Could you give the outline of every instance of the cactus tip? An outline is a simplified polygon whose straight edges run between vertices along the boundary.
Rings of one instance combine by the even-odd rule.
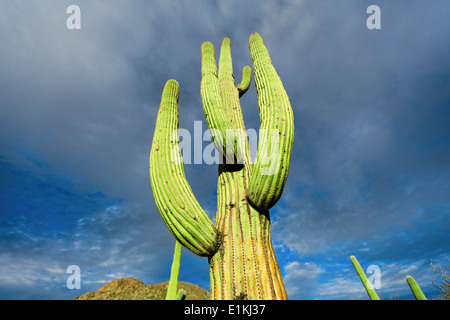
[[[413,293],[416,300],[427,300],[426,296],[423,293],[420,287],[416,281],[413,277],[408,275],[406,278],[406,280],[410,288]]]

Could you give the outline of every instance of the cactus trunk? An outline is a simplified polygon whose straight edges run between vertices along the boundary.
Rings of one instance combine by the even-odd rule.
[[[216,224],[218,231],[222,236],[220,250],[209,259],[210,267],[211,291],[213,299],[287,299],[287,294],[283,284],[282,275],[276,259],[271,240],[270,220],[268,210],[257,210],[250,205],[246,197],[248,185],[248,178],[245,172],[247,168],[237,171],[227,171],[223,164],[219,169],[218,190],[218,209],[216,219]]]
[[[294,117],[288,97],[276,72],[261,36],[255,33],[250,36],[249,45],[255,76],[261,124],[256,163],[252,165],[240,101],[240,97],[248,90],[251,80],[251,68],[247,66],[243,68],[241,84],[235,85],[229,39],[225,38],[222,43],[218,69],[216,62],[214,46],[208,41],[201,46],[202,74],[200,89],[204,113],[215,146],[222,160],[219,166],[217,189],[217,208],[215,224],[212,223],[195,198],[185,178],[183,164],[173,160],[179,159],[179,139],[172,134],[178,127],[178,83],[172,79],[168,81],[163,91],[150,156],[150,177],[156,205],[169,229],[178,241],[197,255],[208,256],[210,267],[211,299],[288,299],[280,268],[276,259],[271,238],[271,224],[268,210],[278,201],[283,191],[288,173],[294,135]],[[267,158],[267,150],[273,150],[273,154]],[[273,169],[269,172],[265,171],[267,166]],[[271,139],[275,133],[276,140]]]

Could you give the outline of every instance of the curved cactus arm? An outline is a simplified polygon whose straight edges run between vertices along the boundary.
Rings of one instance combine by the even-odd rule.
[[[406,280],[410,288],[414,295],[416,300],[427,300],[426,296],[423,293],[420,287],[413,277],[407,275]]]
[[[178,277],[179,279],[180,262],[181,258],[182,246],[180,242],[176,241],[175,246],[172,265],[170,278],[168,288],[166,295],[166,300],[178,300],[177,297]]]
[[[249,46],[253,67],[255,82],[258,98],[258,105],[260,117],[260,129],[256,161],[253,168],[248,190],[248,200],[255,207],[261,210],[270,209],[281,197],[289,171],[290,161],[294,138],[294,120],[293,111],[288,96],[278,75],[273,65],[268,51],[261,36],[255,32],[249,39]]]
[[[367,277],[358,261],[355,256],[351,256],[350,258],[353,265],[361,281],[365,288],[367,293],[369,296],[371,300],[380,300],[378,296]]]
[[[235,87],[237,88],[239,93],[239,97],[243,96],[247,91],[250,86],[251,83],[252,73],[251,67],[247,66],[245,66],[242,71],[242,78],[241,82]]]
[[[174,80],[169,80],[164,87],[161,98],[161,102],[157,117],[154,135],[150,154],[149,169],[152,190],[156,205],[168,228],[178,241],[199,256],[209,256],[216,252],[216,243],[217,231],[212,221],[201,207],[195,197],[185,176],[178,136],[179,120],[178,100],[179,96],[179,83]]]

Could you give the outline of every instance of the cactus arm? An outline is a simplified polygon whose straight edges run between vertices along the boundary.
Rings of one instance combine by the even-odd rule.
[[[229,38],[224,38],[222,42],[219,64],[219,71],[218,76],[220,83],[224,80],[234,85],[234,79],[232,62],[231,53],[230,43],[231,43]],[[240,98],[248,89],[250,85],[251,81],[251,76],[252,72],[250,66],[245,66],[242,71],[242,80],[236,87],[238,92]],[[224,94],[222,98],[224,98],[228,95]],[[229,91],[234,91],[233,89]]]
[[[380,300],[378,296],[364,272],[356,257],[352,256],[350,258],[353,265],[361,281],[365,288],[367,293],[369,296],[371,300]]]
[[[242,97],[247,91],[250,86],[251,82],[252,72],[251,67],[247,66],[245,66],[242,71],[242,78],[241,82],[235,87],[237,88],[239,93],[239,97]]]
[[[290,161],[294,138],[294,117],[289,98],[277,73],[272,64],[269,53],[260,34],[254,33],[249,37],[249,46],[258,98],[258,104],[261,121],[256,161],[253,168],[248,191],[248,200],[255,207],[261,210],[270,209],[280,198],[284,188],[289,171]],[[267,156],[269,150],[272,150],[271,155]]]
[[[231,129],[232,135],[227,143],[234,143],[233,147],[234,147],[233,153],[229,152],[227,156],[227,164],[237,164],[250,163],[250,157],[246,153],[247,149],[247,144],[244,121],[240,104],[240,99],[239,90],[235,83],[231,53],[231,43],[229,38],[224,38],[221,45],[219,62],[218,77],[220,87],[220,91],[222,98],[223,106],[226,111],[227,116],[230,121],[230,126],[226,129]],[[248,77],[243,79],[245,86],[247,81],[251,81]],[[237,158],[230,159],[234,154]],[[229,162],[231,159],[234,162]]]
[[[423,293],[420,287],[413,277],[407,275],[406,280],[410,288],[414,295],[416,300],[427,300],[426,296]]]
[[[178,112],[179,83],[174,80],[169,80],[164,87],[161,98],[161,102],[157,117],[154,135],[150,155],[150,179],[156,206],[167,226],[176,239],[193,252],[200,256],[208,256],[215,253],[217,232],[214,224],[198,203],[185,176],[179,144],[179,139],[177,131],[179,125]]]
[[[225,129],[237,129],[238,125],[235,116],[235,112],[236,108],[240,108],[238,90],[236,89],[233,71],[230,43],[230,38],[224,38],[221,45],[219,62],[218,75],[219,91],[222,99],[223,107],[229,120],[229,126]]]
[[[180,242],[176,241],[175,246],[172,265],[170,278],[168,288],[166,295],[166,300],[177,300],[177,291],[179,274],[180,266],[181,254],[182,250],[182,246]]]
[[[205,116],[207,124],[211,132],[212,139],[217,150],[227,157],[226,160],[229,164],[233,161],[233,157],[226,154],[227,144],[226,133],[227,129],[233,129],[233,127],[222,100],[223,96],[217,74],[217,66],[215,58],[215,50],[213,44],[209,42],[204,42],[201,47],[201,64],[202,76],[200,88],[200,92]],[[233,140],[233,148],[235,142]]]
[[[230,39],[226,37],[226,38],[223,39],[220,52],[219,65],[218,74],[218,78],[220,82],[225,81],[231,81],[234,87],[234,81],[232,61],[231,54],[231,43]]]

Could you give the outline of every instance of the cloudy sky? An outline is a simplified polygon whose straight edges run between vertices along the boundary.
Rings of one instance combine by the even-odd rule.
[[[180,82],[180,127],[193,131],[194,121],[201,121],[206,129],[200,96],[200,45],[209,40],[218,48],[224,36],[230,38],[236,78],[240,78],[242,67],[251,63],[247,39],[253,31],[262,34],[294,109],[296,131],[290,173],[282,198],[271,211],[273,241],[290,299],[368,299],[348,257],[355,254],[364,269],[376,264],[381,270],[381,288],[377,291],[383,299],[413,299],[404,277],[412,275],[430,299],[437,294],[431,283],[435,276],[428,265],[443,263],[450,254],[450,43],[449,8],[447,0],[362,1],[358,0],[227,1],[15,0],[0,3],[0,299],[69,299],[94,290],[114,279],[133,276],[148,284],[169,280],[174,240],[161,218],[153,200],[148,171],[148,160],[162,87],[169,78]],[[202,207],[211,217],[215,217],[217,165],[185,164],[187,178]],[[209,288],[208,260],[183,250],[180,279]],[[260,128],[254,83],[241,101],[247,129]],[[68,30],[66,7],[74,4],[81,8],[81,30]],[[381,30],[368,30],[366,7],[374,4],[381,8]],[[81,270],[81,289],[67,289],[67,266],[78,265]]]

